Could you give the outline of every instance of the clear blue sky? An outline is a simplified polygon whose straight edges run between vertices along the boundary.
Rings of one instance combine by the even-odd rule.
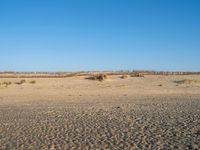
[[[150,70],[183,71],[200,71],[200,0],[0,0],[0,71],[71,71],[94,70],[102,70],[141,69]]]

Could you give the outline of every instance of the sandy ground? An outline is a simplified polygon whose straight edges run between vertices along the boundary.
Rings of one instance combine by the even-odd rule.
[[[84,77],[30,79],[24,79],[28,82],[21,85],[14,84],[22,79],[15,78],[9,79],[0,79],[0,82],[13,82],[6,88],[0,85],[0,149],[25,149],[23,150],[33,149],[113,149],[200,149],[200,82],[181,84],[174,82],[185,79],[200,81],[200,76],[147,76],[144,78],[131,77],[126,79],[120,79],[119,76],[113,76],[103,82],[89,80]],[[34,84],[29,84],[33,80],[37,82]]]

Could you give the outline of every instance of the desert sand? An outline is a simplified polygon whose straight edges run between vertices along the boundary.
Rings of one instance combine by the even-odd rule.
[[[22,79],[18,78],[0,78],[0,83],[7,82],[12,82],[9,86],[5,87],[2,83],[0,89],[0,149],[4,150],[16,149],[20,150],[39,149],[54,149],[58,150],[67,149],[116,149],[114,150],[130,149],[200,149],[200,75],[174,76],[163,76],[149,75],[142,78],[132,77],[121,79],[120,76],[112,76],[102,82],[86,79],[86,76],[77,76],[65,78],[23,78],[27,82],[22,84],[16,84]],[[34,80],[34,84],[28,83]],[[186,80],[188,82],[179,82]]]

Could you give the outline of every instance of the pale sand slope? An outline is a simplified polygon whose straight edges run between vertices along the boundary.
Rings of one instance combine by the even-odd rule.
[[[73,149],[169,149],[200,149],[200,82],[188,84],[178,84],[173,81],[185,79],[196,80],[200,80],[200,76],[148,76],[144,78],[135,78],[121,79],[116,76],[114,76],[104,82],[88,80],[83,77],[76,77],[56,79],[26,79],[26,81],[36,80],[36,84],[32,84],[26,83],[22,85],[13,84],[4,89],[1,85],[0,92],[0,149]],[[0,82],[9,81],[16,82],[22,79],[0,79]],[[162,84],[162,86],[157,85]]]

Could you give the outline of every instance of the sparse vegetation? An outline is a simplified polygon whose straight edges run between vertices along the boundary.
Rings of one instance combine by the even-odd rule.
[[[96,79],[95,80],[103,81],[104,80],[108,78],[107,74],[100,74],[95,76]]]
[[[6,88],[13,83],[11,82],[2,82],[4,83],[0,83],[0,86],[2,86]]]
[[[37,82],[34,80],[29,82],[31,84],[35,84]]]
[[[20,83],[22,83],[22,84],[27,82],[25,81],[27,80],[21,80]]]
[[[145,76],[141,73],[133,73],[129,76],[134,77],[143,77]]]
[[[108,78],[108,75],[106,74],[95,74],[97,75],[92,75],[94,76],[88,78],[86,79],[94,80],[103,81]]]
[[[21,85],[27,82],[25,81],[27,80],[22,79],[24,80],[22,80],[19,82],[15,82],[15,84]]]
[[[121,79],[125,79],[129,77],[128,75],[124,75],[120,76]]]
[[[175,83],[180,84],[189,84],[196,83],[200,83],[200,81],[199,80],[195,80],[185,79],[184,80],[174,81]]]
[[[0,82],[0,87],[6,88],[13,83],[9,81],[10,82]],[[16,83],[14,84],[21,85],[25,83],[27,83],[27,81],[23,79],[18,82],[14,82]],[[32,84],[35,84],[36,82],[37,81],[33,80],[28,83]]]

